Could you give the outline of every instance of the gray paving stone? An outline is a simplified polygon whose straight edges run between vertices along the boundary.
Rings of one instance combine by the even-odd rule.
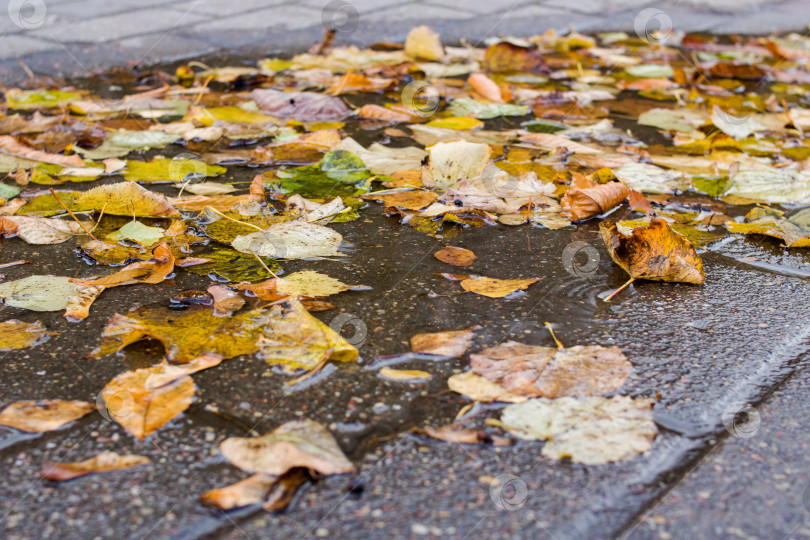
[[[250,30],[277,27],[293,30],[321,24],[321,16],[319,11],[312,8],[283,6],[285,7],[274,7],[230,17],[224,17],[198,24],[193,27],[195,32],[205,33],[210,31],[233,30]]]
[[[20,35],[2,37],[2,47],[0,47],[0,59],[11,58],[15,58],[27,54],[57,48],[57,44],[50,42]]]
[[[156,5],[160,5],[164,6],[171,5],[171,2],[156,0],[81,0],[67,3],[62,3],[51,5],[50,0],[47,5],[49,13],[55,13],[79,20],[93,19],[104,16],[124,12],[130,12],[133,10]]]
[[[146,35],[132,37],[121,41],[118,45],[124,53],[132,52],[133,60],[141,61],[148,64],[171,61],[205,54],[215,51],[217,47],[201,40],[164,33],[155,33]]]
[[[414,21],[413,24],[429,24],[436,20],[447,20],[468,19],[476,16],[473,11],[464,10],[460,8],[452,8],[436,5],[416,3],[409,3],[389,9],[373,12],[367,15],[367,20],[379,20],[389,22],[396,22],[401,24],[405,21],[409,22]]]
[[[568,11],[592,14],[601,13],[613,13],[633,9],[639,9],[647,5],[656,4],[651,0],[619,0],[607,2],[603,0],[541,0],[540,4],[544,6],[564,9]]]
[[[228,17],[265,8],[283,4],[289,4],[289,0],[239,0],[237,3],[232,0],[185,0],[171,5],[173,9],[190,10],[191,13],[196,13],[210,15],[220,17]]]
[[[337,0],[348,4],[360,13],[387,8],[405,3],[414,3],[407,0]],[[321,10],[335,0],[305,0],[299,4],[304,5]]]
[[[158,31],[169,31],[182,26],[186,26],[208,18],[197,14],[164,8],[150,8],[141,10],[76,22],[64,22],[49,28],[43,28],[30,32],[34,36],[61,42],[93,42],[98,43],[126,38],[131,36]]]
[[[536,5],[536,0],[493,0],[489,1],[479,0],[466,2],[462,5],[464,10],[482,14],[498,12],[503,14],[518,9]],[[459,2],[452,0],[430,0],[431,4],[445,7],[454,8],[458,6]]]

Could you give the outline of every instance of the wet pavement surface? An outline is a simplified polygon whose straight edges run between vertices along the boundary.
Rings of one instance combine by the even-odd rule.
[[[442,242],[392,222],[373,204],[358,222],[332,225],[359,248],[343,261],[296,261],[285,264],[285,270],[316,269],[349,283],[364,283],[374,290],[344,293],[333,298],[338,308],[359,318],[366,330],[359,366],[340,366],[326,379],[300,392],[284,393],[283,380],[260,361],[241,357],[196,375],[197,401],[187,413],[141,444],[97,413],[61,431],[40,435],[2,434],[0,455],[5,471],[1,501],[3,535],[10,538],[145,537],[262,537],[337,536],[362,535],[377,538],[397,536],[608,538],[634,527],[639,517],[654,521],[659,509],[644,512],[671,488],[677,486],[659,510],[675,521],[665,522],[680,532],[679,512],[691,515],[678,491],[725,490],[713,471],[695,489],[681,479],[717,442],[726,440],[701,467],[710,467],[717,455],[732,460],[727,467],[747,487],[770,473],[771,463],[734,466],[736,452],[747,451],[770,456],[757,445],[786,443],[792,456],[803,439],[790,428],[798,422],[788,406],[772,420],[769,410],[803,388],[793,383],[763,407],[763,433],[743,442],[724,428],[723,417],[763,400],[793,372],[800,374],[808,344],[808,281],[740,264],[731,257],[752,256],[796,268],[807,268],[807,256],[799,251],[788,254],[770,240],[740,239],[703,255],[707,273],[706,286],[638,282],[609,305],[596,296],[620,285],[625,277],[611,261],[592,226],[566,232],[496,226],[466,231],[447,243],[473,249],[479,258],[470,270],[501,278],[542,277],[525,295],[509,300],[458,294],[456,285],[433,274],[449,269],[431,256]],[[472,352],[513,338],[532,344],[552,345],[542,323],[553,322],[564,344],[619,345],[636,368],[620,394],[659,398],[654,410],[661,432],[651,451],[632,461],[597,467],[558,463],[539,457],[539,445],[526,442],[504,448],[452,445],[405,433],[413,426],[448,424],[466,401],[446,388],[446,378],[466,365],[466,358],[442,363],[410,363],[435,375],[428,386],[383,381],[363,366],[378,356],[408,351],[408,338],[417,333],[481,325]],[[0,393],[6,401],[41,398],[96,400],[96,393],[120,371],[151,365],[163,356],[159,343],[133,344],[123,354],[87,360],[104,322],[116,311],[166,299],[180,291],[205,287],[209,279],[182,271],[161,285],[110,289],[95,302],[89,320],[74,326],[57,313],[40,315],[4,306],[3,318],[40,319],[59,334],[38,347],[4,354]],[[355,478],[333,477],[306,488],[286,514],[272,515],[251,509],[224,514],[205,509],[196,502],[201,492],[245,477],[218,455],[217,444],[229,436],[244,435],[246,426],[264,432],[300,416],[327,424],[360,471]],[[39,480],[38,472],[43,461],[73,460],[103,450],[144,454],[154,462],[152,467],[88,477],[56,486]],[[31,248],[8,239],[3,246],[4,259],[31,258],[41,271],[87,277],[94,270],[73,255],[69,244]],[[599,264],[593,274],[581,277],[561,262],[564,249],[573,241],[586,241],[598,252]],[[491,478],[511,473],[526,487],[525,502],[501,511],[490,493]],[[711,534],[709,518],[690,523],[695,535]],[[794,494],[791,526],[806,517]],[[24,266],[5,269],[8,280],[31,272]],[[791,488],[802,489],[803,473],[792,473]],[[633,535],[659,534],[641,525],[631,530]],[[224,415],[215,415],[204,408],[213,403]],[[335,311],[315,314],[328,323]]]

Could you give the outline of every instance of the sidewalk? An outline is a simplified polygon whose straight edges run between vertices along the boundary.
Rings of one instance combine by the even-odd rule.
[[[697,0],[650,1],[646,0],[582,0],[576,3],[563,0],[471,0],[461,3],[454,0],[306,0],[295,2],[280,0],[168,0],[161,2],[154,0],[10,0],[7,15],[0,19],[0,79],[6,85],[27,77],[20,60],[35,72],[76,77],[91,69],[138,62],[153,64],[224,52],[255,56],[304,50],[322,37],[324,26],[335,26],[339,31],[338,42],[364,44],[381,41],[402,41],[411,27],[428,23],[448,41],[463,39],[477,40],[500,35],[533,35],[552,28],[562,32],[571,27],[579,31],[625,30],[632,33],[642,10],[652,8],[662,11],[654,19],[680,30],[725,33],[762,33],[801,29],[807,21],[807,3],[801,0],[714,0],[708,3]]]

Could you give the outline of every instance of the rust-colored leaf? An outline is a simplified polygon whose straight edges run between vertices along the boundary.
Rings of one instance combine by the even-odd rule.
[[[450,246],[448,246],[434,253],[434,257],[439,260],[448,264],[461,267],[468,267],[472,265],[476,258],[475,254],[471,251],[466,249]]]
[[[48,462],[43,465],[40,473],[43,479],[53,481],[64,481],[74,479],[85,475],[132,468],[150,463],[150,459],[144,456],[131,454],[121,455],[114,452],[103,452],[91,458],[78,462]]]
[[[82,401],[46,400],[22,401],[13,403],[0,412],[0,425],[8,426],[22,431],[39,433],[56,430],[68,423],[83,417],[96,409],[94,404]]]

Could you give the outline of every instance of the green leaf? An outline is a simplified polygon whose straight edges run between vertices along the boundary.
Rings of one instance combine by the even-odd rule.
[[[351,196],[367,192],[370,188],[370,179],[372,174],[360,158],[351,152],[343,150],[335,150],[327,153],[320,162],[311,165],[289,169],[281,169],[276,172],[277,176],[280,180],[279,184],[283,191],[296,193],[308,198],[327,198]]]
[[[77,92],[63,91],[54,89],[52,90],[7,91],[5,96],[10,108],[14,109],[27,110],[42,108],[51,108],[59,106],[81,98],[81,94]]]
[[[466,98],[459,98],[452,101],[448,110],[455,116],[470,116],[481,119],[489,119],[504,116],[523,116],[528,115],[531,111],[530,106],[508,104],[481,102]]]
[[[63,213],[65,210],[49,192],[35,197],[31,199],[17,211],[17,214],[23,215],[50,216]],[[80,192],[70,191],[72,192],[57,192],[56,194],[59,200],[63,203],[72,211],[80,211],[79,205],[74,200],[83,194]]]
[[[108,239],[116,241],[121,240],[131,240],[145,246],[150,246],[160,241],[163,237],[165,230],[159,227],[150,227],[138,221],[130,221],[118,230],[107,235]]]
[[[1,183],[0,184],[0,198],[7,199],[11,199],[17,196],[22,191],[18,187]]]

